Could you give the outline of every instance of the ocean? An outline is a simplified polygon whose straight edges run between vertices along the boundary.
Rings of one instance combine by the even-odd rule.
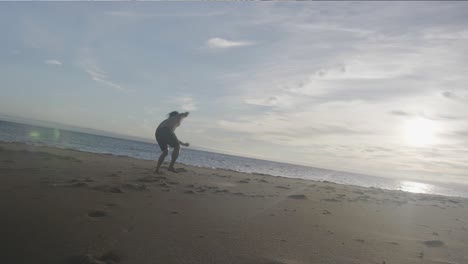
[[[192,149],[184,148],[177,162],[194,166],[225,169],[248,173],[258,173],[273,176],[279,176],[329,182],[367,187],[442,195],[449,196],[468,197],[468,186],[459,184],[443,184],[424,182],[418,182],[411,180],[401,180],[316,168],[271,161],[236,156]],[[0,121],[0,141],[9,142],[17,142],[30,144],[72,149],[89,152],[110,154],[130,157],[147,160],[155,160],[159,157],[160,151],[157,144],[106,136],[70,131],[59,129],[4,121]]]

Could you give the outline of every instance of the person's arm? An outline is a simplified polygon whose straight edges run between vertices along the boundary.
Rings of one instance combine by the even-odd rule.
[[[178,115],[177,116],[177,126],[179,126],[184,118],[186,118],[189,114],[189,112],[184,112],[186,113],[181,113]]]
[[[179,144],[186,147],[189,147],[189,143],[185,143],[179,140]]]

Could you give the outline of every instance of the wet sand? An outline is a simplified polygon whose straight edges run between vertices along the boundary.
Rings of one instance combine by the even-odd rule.
[[[179,173],[154,174],[155,162],[115,156],[11,143],[0,143],[0,206],[2,213],[0,220],[1,248],[0,256],[2,263],[140,263],[201,263],[291,264],[314,263],[418,263],[431,264],[468,263],[468,199],[408,193],[295,179],[179,165]]]

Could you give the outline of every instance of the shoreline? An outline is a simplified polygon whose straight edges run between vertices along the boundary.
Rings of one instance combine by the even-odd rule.
[[[0,143],[0,207],[5,213],[0,220],[0,233],[5,234],[2,240],[2,260],[7,263],[96,264],[137,263],[181,263],[286,264],[331,263],[370,264],[381,263],[418,264],[468,263],[468,199],[379,189],[316,181],[195,167],[179,164],[179,173],[154,174],[154,162],[127,157],[13,143]]]
[[[377,187],[373,186],[366,186],[354,184],[336,182],[325,180],[308,179],[303,177],[290,177],[281,175],[277,175],[255,172],[244,172],[226,168],[202,166],[203,165],[195,165],[178,162],[175,164],[181,164],[185,166],[197,168],[217,170],[228,171],[226,172],[242,173],[261,176],[278,177],[288,179],[298,179],[307,181],[327,183],[356,187],[367,188],[389,191],[401,192],[415,194],[439,196],[468,199],[468,196],[464,196],[459,194],[450,195],[446,194],[442,194],[419,192],[414,192],[395,189]],[[9,142],[0,140],[0,146],[4,144],[14,144],[30,146],[41,148],[58,149],[63,150],[74,151],[82,153],[90,153],[98,155],[103,155],[120,158],[125,158],[143,161],[155,161],[155,160],[139,158],[125,155],[118,155],[110,153],[96,152],[82,150],[78,149],[56,146],[50,146],[46,144],[35,143],[33,142],[29,143],[21,142]],[[335,172],[340,172],[355,175],[375,178],[392,181],[392,180],[400,182],[405,181],[433,185],[433,186],[445,188],[446,187],[439,186],[437,182],[429,182],[431,181],[424,182],[412,180],[400,179],[394,179],[364,174],[360,174],[349,172],[319,168],[309,167],[308,166],[285,163],[286,164],[296,166],[300,166],[313,169],[328,170]],[[229,154],[221,154],[225,155],[233,156]],[[218,154],[219,153],[209,152],[210,153]],[[164,163],[168,163],[167,159]],[[261,160],[265,161],[271,162],[267,160]]]

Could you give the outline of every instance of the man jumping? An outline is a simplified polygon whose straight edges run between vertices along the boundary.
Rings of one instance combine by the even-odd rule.
[[[189,147],[189,143],[184,143],[178,140],[178,139],[174,132],[177,127],[180,126],[182,120],[188,116],[189,112],[181,113],[176,112],[178,111],[174,111],[169,113],[169,117],[161,123],[157,128],[155,134],[156,139],[159,145],[162,152],[159,158],[155,172],[159,174],[160,173],[159,169],[165,158],[168,154],[168,146],[170,146],[174,149],[172,153],[172,159],[168,168],[168,170],[176,173],[177,172],[174,168],[174,164],[179,154],[180,149],[180,145]]]

